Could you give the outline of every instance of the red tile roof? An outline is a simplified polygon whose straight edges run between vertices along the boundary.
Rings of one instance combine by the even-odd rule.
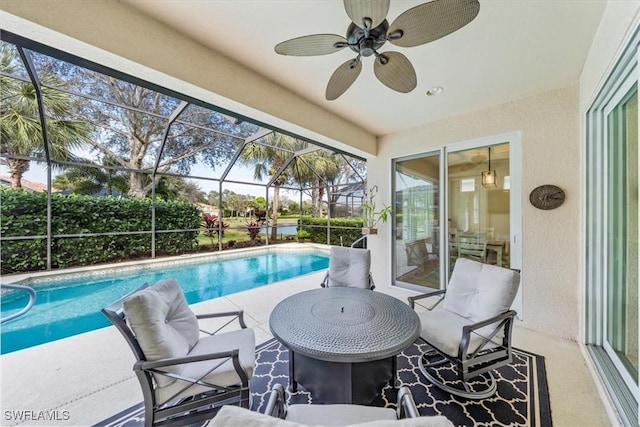
[[[43,192],[47,191],[47,185],[43,183],[35,182],[22,178],[21,183],[23,188],[36,192]],[[11,185],[11,179],[10,175],[0,175],[0,181],[4,184]],[[51,191],[58,191],[54,186]]]

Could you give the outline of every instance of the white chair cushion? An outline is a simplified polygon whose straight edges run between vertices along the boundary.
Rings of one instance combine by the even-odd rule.
[[[322,427],[327,425],[317,424],[316,420],[310,419],[306,420],[304,424],[298,422],[294,422],[273,417],[236,406],[225,405],[218,413],[209,424],[209,427],[307,427],[311,426]],[[408,418],[400,420],[380,420],[355,424],[335,424],[348,427],[453,427],[452,423],[442,416],[430,417]],[[324,411],[331,412],[334,405],[316,405]]]
[[[467,259],[459,258],[456,262],[445,296],[443,303],[445,309],[476,322],[488,319],[508,311],[517,293],[520,280],[520,276],[517,272],[504,268],[486,264]]]
[[[252,411],[238,406],[228,405],[224,405],[218,412],[213,419],[209,422],[208,427],[301,427],[300,423],[291,422],[257,412]]]
[[[187,356],[195,356],[219,352],[237,348],[239,352],[239,358],[240,364],[250,378],[252,377],[255,365],[255,337],[253,329],[246,328],[240,330],[217,334],[201,338],[194,348],[189,352]],[[194,379],[199,379],[204,376],[204,381],[220,386],[228,386],[239,384],[240,380],[230,359],[207,375],[207,372],[217,366],[222,360],[214,359],[206,361],[185,364],[181,374],[182,376]],[[207,386],[194,385],[183,391],[181,390],[191,383],[181,380],[177,380],[170,385],[156,389],[156,395],[159,402],[163,403],[176,397],[184,397],[210,390]]]
[[[371,261],[369,249],[352,248],[336,246],[332,246],[330,252],[330,260],[328,273],[329,277],[328,284],[329,287],[354,287],[367,289],[370,288],[369,279]]]
[[[470,320],[444,309],[437,309],[437,310],[422,312],[417,312],[421,322],[421,338],[441,351],[453,357],[458,357],[458,352],[460,343],[462,336],[462,327],[474,323]],[[468,349],[472,352],[480,345],[482,344],[483,340],[479,335],[472,333],[470,336],[470,341]],[[487,349],[496,347],[498,345],[490,343],[483,348]],[[497,334],[494,338],[498,343],[503,334]],[[484,328],[478,331],[481,333],[486,332]]]
[[[197,319],[186,303],[182,290],[175,279],[164,279],[153,285],[131,295],[123,301],[123,308],[127,321],[134,333],[148,361],[186,356],[198,341],[199,334]],[[156,375],[158,383],[161,387],[171,384],[173,380],[164,376]],[[179,374],[182,370],[183,366],[174,366],[165,370]]]
[[[330,410],[327,410],[327,405],[317,405],[297,404],[288,406],[286,420],[300,423],[311,422],[324,426],[343,426],[346,424],[356,424],[380,420],[397,420],[395,409],[388,408],[343,404],[332,404]]]

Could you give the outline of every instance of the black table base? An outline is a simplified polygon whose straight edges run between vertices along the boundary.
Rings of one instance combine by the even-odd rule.
[[[340,403],[345,404],[356,404],[369,405],[386,384],[395,385],[396,365],[396,356],[360,363],[332,362],[324,361],[301,355],[293,351],[289,351],[290,386],[292,391],[296,392],[298,383],[312,394],[317,403],[328,404]]]

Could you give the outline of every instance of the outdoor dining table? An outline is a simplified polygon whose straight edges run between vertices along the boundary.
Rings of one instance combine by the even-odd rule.
[[[318,403],[369,404],[387,383],[395,387],[396,367],[396,356],[415,341],[420,333],[420,321],[417,315],[408,305],[397,299],[382,293],[364,289],[340,287],[304,291],[290,296],[278,303],[270,315],[270,327],[274,336],[289,349],[289,378],[291,391],[296,392],[298,384],[302,385]]]

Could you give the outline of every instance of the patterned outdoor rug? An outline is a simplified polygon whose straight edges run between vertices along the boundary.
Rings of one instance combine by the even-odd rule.
[[[496,395],[487,399],[476,401],[455,397],[428,383],[421,374],[418,367],[419,356],[427,349],[426,344],[417,342],[397,357],[398,373],[401,384],[409,387],[421,415],[444,415],[457,426],[539,426],[544,427],[552,425],[547,384],[543,357],[520,350],[514,349],[514,361],[511,365],[500,368],[494,374],[498,382],[498,390]],[[270,340],[259,347],[256,351],[256,367],[250,384],[253,402],[252,409],[263,413],[271,388],[276,382],[286,387],[288,383],[288,350],[276,340]],[[96,425],[102,426],[142,426],[144,419],[142,404],[139,404]],[[374,405],[395,407],[396,392],[387,386],[373,403]],[[314,403],[311,395],[300,385],[297,392],[293,394],[287,393],[288,403]],[[452,370],[444,366],[439,373],[446,377]]]
[[[419,356],[427,349],[427,344],[417,342],[399,355],[397,360],[399,381],[410,388],[417,406],[421,415],[444,415],[457,426],[552,426],[547,384],[543,357],[519,350],[514,350],[514,361],[511,365],[500,368],[494,374],[498,382],[498,390],[496,395],[490,398],[476,401],[453,396],[428,383],[418,369]],[[257,350],[256,368],[251,383],[253,398],[253,410],[263,411],[273,384],[279,383],[286,387],[288,383],[288,349],[273,339]],[[373,403],[377,406],[388,406],[395,407],[396,391],[387,386]],[[289,403],[314,403],[312,396],[299,385],[298,392],[293,394],[287,393]],[[446,377],[453,371],[445,365],[440,370],[440,375]]]

